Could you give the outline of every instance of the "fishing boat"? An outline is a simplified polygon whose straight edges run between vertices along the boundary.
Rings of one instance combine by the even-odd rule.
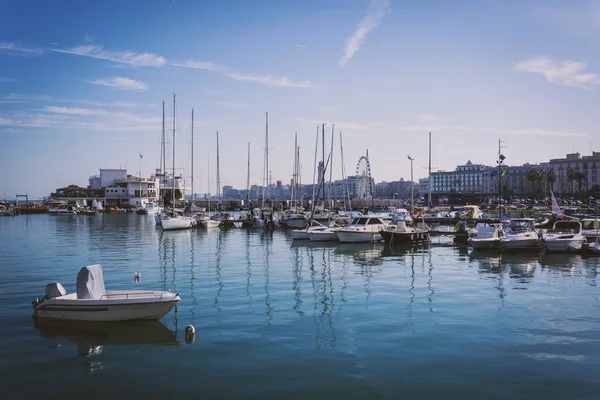
[[[535,220],[532,218],[517,218],[511,220],[505,236],[500,239],[502,248],[507,250],[516,249],[541,249],[540,239],[537,231],[535,228]]]
[[[501,243],[501,238],[505,235],[501,224],[478,223],[476,227],[476,234],[473,236],[468,238],[468,242],[474,249],[481,250],[497,250],[502,248]]]
[[[582,233],[582,225],[580,221],[564,220],[554,222],[553,228],[542,235],[542,244],[546,251],[554,251],[558,252],[573,251],[580,251],[586,240]]]
[[[56,282],[47,284],[44,298],[37,298],[32,302],[36,317],[68,320],[93,321],[156,320],[166,316],[180,300],[180,295],[169,291],[117,290],[105,291],[102,267],[99,263],[81,268],[77,276],[76,293],[67,294],[62,284]]]
[[[381,216],[365,215],[354,218],[352,222],[349,226],[341,228],[337,231],[338,238],[341,243],[377,242],[383,239],[380,232],[386,229],[387,224]]]
[[[380,231],[380,233],[386,245],[401,244],[408,244],[427,243],[431,241],[428,229],[424,229],[414,226],[413,220],[409,211],[405,209],[395,209],[390,215],[392,216],[392,220],[390,224],[386,224],[385,228]]]

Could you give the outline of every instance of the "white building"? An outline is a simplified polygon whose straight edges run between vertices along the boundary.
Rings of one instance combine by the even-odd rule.
[[[550,167],[554,170],[556,177],[556,181],[553,185],[555,193],[561,193],[586,192],[594,188],[595,186],[600,184],[600,177],[598,171],[600,168],[600,152],[592,152],[592,155],[586,156],[582,156],[578,153],[567,154],[565,158],[551,159],[549,163]],[[570,169],[575,173],[583,173],[583,178],[580,183],[577,179],[570,179]]]
[[[484,193],[484,172],[487,167],[481,164],[474,164],[469,160],[465,165],[458,165],[454,171],[439,171],[431,173],[432,187],[432,193],[437,194],[459,193],[480,194]]]

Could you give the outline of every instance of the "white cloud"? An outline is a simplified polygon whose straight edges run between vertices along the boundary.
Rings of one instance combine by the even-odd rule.
[[[207,61],[187,60],[180,63],[173,63],[170,65],[178,67],[197,69],[212,71],[220,72],[225,73],[230,69],[228,67]]]
[[[342,129],[343,130],[361,130],[359,131],[374,129],[384,126],[384,122],[378,121],[380,122],[364,123],[349,122],[345,122],[334,122],[336,130]],[[296,122],[309,124],[315,126],[321,126],[326,121],[314,119],[309,119],[301,117],[297,117],[292,120]],[[332,123],[327,123],[326,129],[331,129]]]
[[[16,80],[12,79],[5,77],[0,76],[0,82],[16,82],[14,81]]]
[[[301,44],[295,44],[295,48],[296,47],[303,49],[307,49],[308,47],[307,45]]]
[[[44,110],[53,113],[84,116],[97,115],[106,115],[107,111],[99,109],[70,108],[65,107],[53,106],[46,106]]]
[[[600,75],[586,72],[587,66],[584,62],[579,62],[567,60],[563,61],[545,56],[534,56],[528,59],[518,62],[513,69],[518,72],[524,72],[537,73],[543,75],[549,82],[561,85],[586,89],[590,90],[596,87],[600,86]]]
[[[147,89],[147,85],[143,82],[128,78],[122,77],[110,77],[112,78],[101,79],[97,79],[93,81],[90,81],[91,84],[100,85],[117,88],[123,90],[145,91]]]
[[[379,25],[386,14],[390,12],[391,8],[390,4],[390,0],[372,0],[367,14],[358,25],[356,30],[351,37],[347,39],[344,55],[339,59],[339,64],[343,66],[356,54],[364,42],[367,34],[368,33]]]
[[[7,102],[54,102],[63,103],[82,104],[103,107],[146,107],[151,105],[131,102],[113,101],[115,102],[101,102],[89,100],[85,100],[62,98],[57,98],[47,95],[28,95],[15,93],[12,93],[0,98],[1,99]]]
[[[126,50],[124,51],[115,51],[107,50],[100,46],[94,45],[83,45],[65,49],[50,49],[51,51],[93,58],[110,61],[118,63],[128,64],[134,66],[158,67],[163,66],[166,62],[165,58],[156,54],[147,52],[143,53],[138,53]]]
[[[237,103],[225,102],[220,102],[216,104],[224,107],[235,108],[252,108],[257,107],[254,105]]]
[[[22,47],[11,42],[0,42],[0,52],[5,52],[12,55],[33,55],[42,53],[42,49],[28,48]]]
[[[283,87],[306,88],[315,88],[316,86],[311,82],[307,80],[299,81],[295,81],[287,77],[277,77],[270,75],[262,75],[244,74],[233,72],[225,74],[225,75],[230,78],[241,81],[245,81],[261,83],[268,86]]]

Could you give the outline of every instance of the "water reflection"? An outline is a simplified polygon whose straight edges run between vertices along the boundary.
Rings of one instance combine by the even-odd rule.
[[[175,333],[158,321],[97,322],[81,321],[68,321],[38,318],[33,318],[34,325],[39,331],[42,338],[61,341],[66,339],[77,344],[77,356],[85,357],[84,370],[89,373],[104,369],[102,356],[105,346],[133,346],[144,345],[163,346],[180,346]]]

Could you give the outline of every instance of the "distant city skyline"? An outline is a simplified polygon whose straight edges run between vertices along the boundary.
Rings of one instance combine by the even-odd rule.
[[[469,160],[476,164],[495,165],[499,138],[503,140],[507,166],[544,162],[576,151],[586,156],[599,149],[599,120],[596,109],[600,84],[599,26],[600,4],[590,0],[525,2],[433,1],[421,2],[376,0],[280,2],[153,0],[141,3],[82,2],[37,4],[35,12],[23,1],[9,0],[0,4],[0,169],[0,195],[28,194],[32,198],[47,196],[56,189],[71,184],[83,185],[102,168],[127,168],[129,174],[149,176],[159,167],[162,105],[165,101],[167,137],[167,167],[171,167],[173,93],[177,94],[176,173],[191,177],[191,109],[195,110],[194,139],[194,185],[196,193],[216,193],[216,131],[220,131],[220,185],[246,188],[247,146],[251,145],[250,184],[264,184],[265,111],[269,113],[269,143],[271,180],[289,183],[293,170],[294,133],[298,133],[303,183],[312,184],[317,126],[326,123],[326,151],[330,149],[331,128],[335,124],[333,179],[341,179],[340,134],[342,130],[346,175],[354,175],[358,159],[368,151],[375,182],[410,180],[409,153],[414,159],[414,181],[427,176],[428,132],[432,132],[432,170],[451,170]]]

